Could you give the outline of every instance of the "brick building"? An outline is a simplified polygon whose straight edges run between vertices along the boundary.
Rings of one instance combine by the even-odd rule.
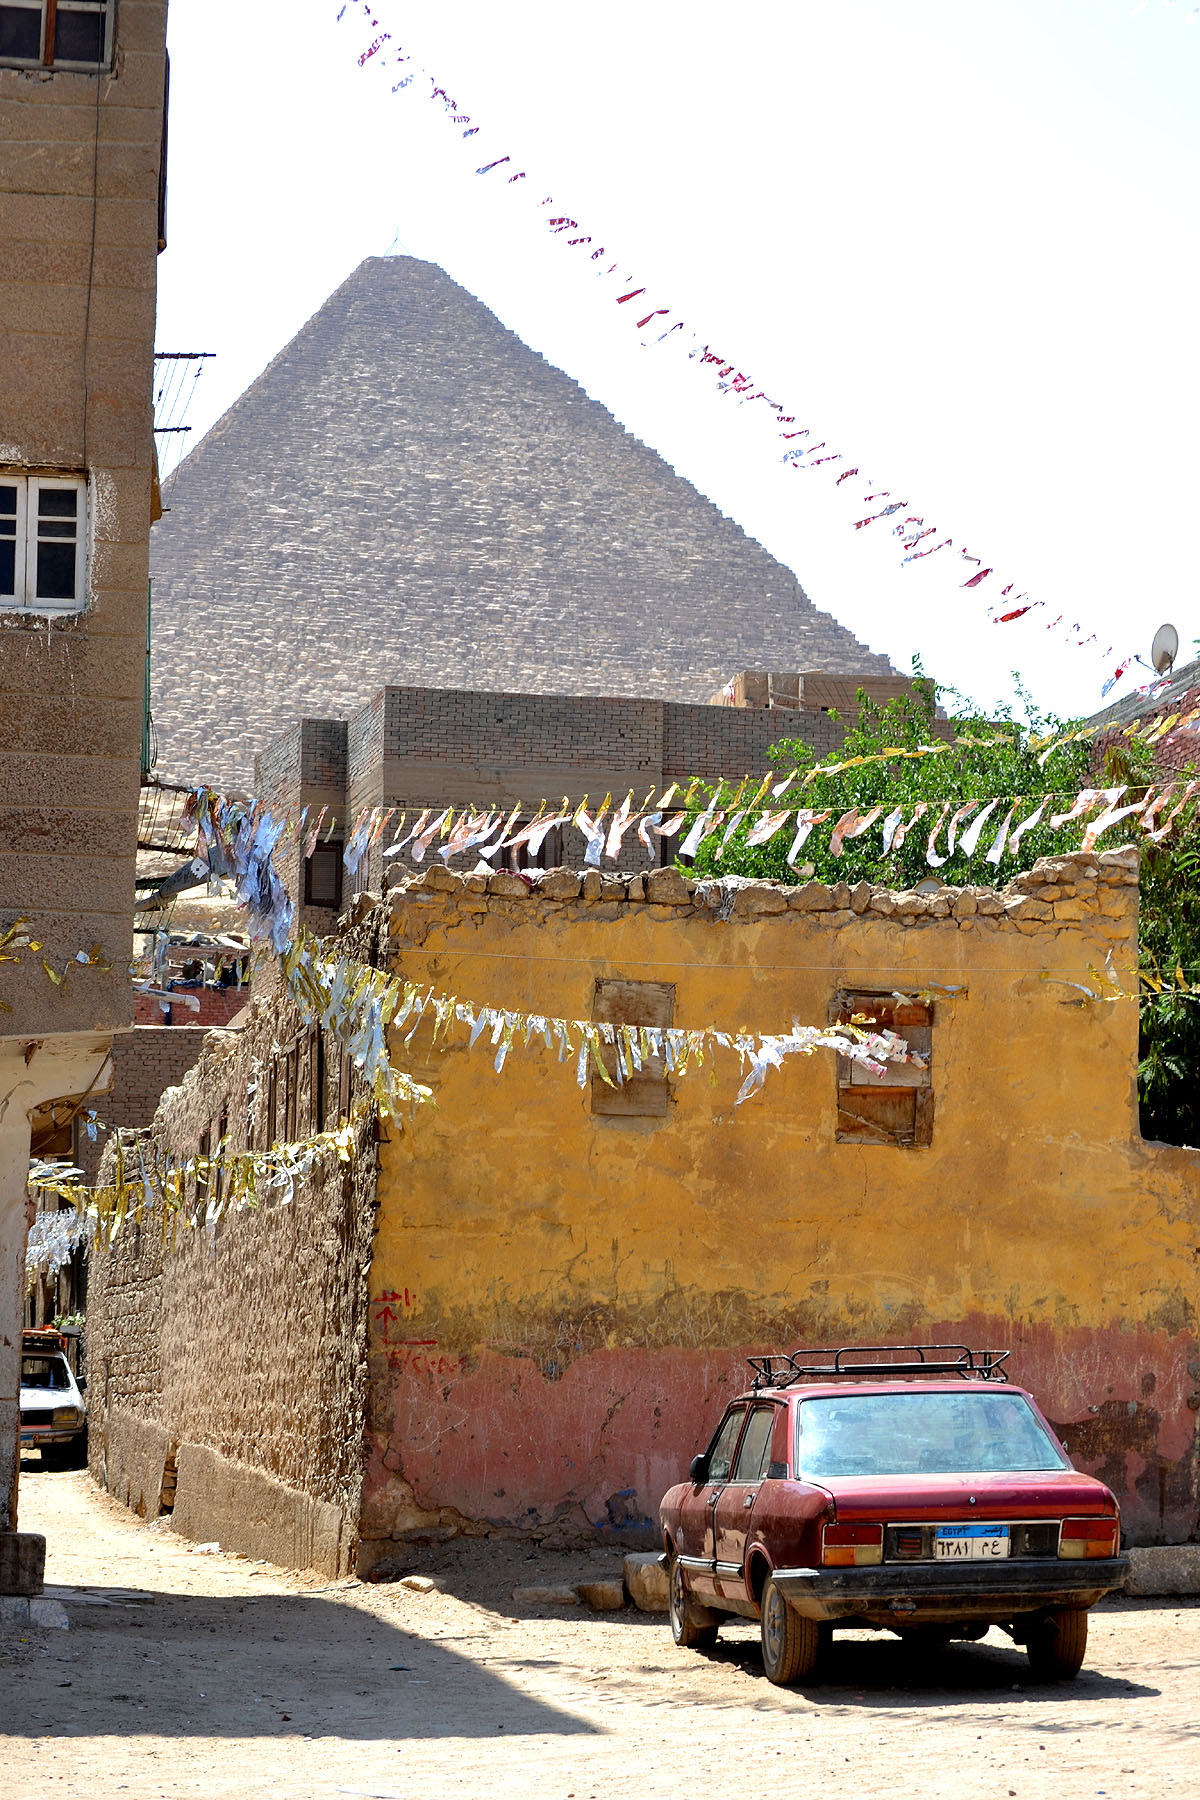
[[[698,777],[739,779],[768,769],[768,750],[783,738],[800,738],[820,756],[837,750],[857,714],[855,691],[860,686],[880,703],[912,685],[899,677],[838,678],[814,674],[773,676],[752,672],[737,676],[719,704],[688,704],[664,700],[389,687],[380,690],[347,720],[303,718],[255,757],[254,792],[275,804],[329,809],[331,839],[303,869],[294,847],[282,855],[279,867],[311,930],[330,930],[347,893],[381,886],[386,868],[397,874],[400,865],[381,860],[386,837],[364,858],[343,895],[341,853],[346,823],[372,807],[416,808],[473,804],[510,810],[519,803],[532,817],[540,801],[635,792],[635,797]],[[559,828],[549,834],[536,857],[540,867],[579,863],[585,843],[578,834]],[[767,703],[772,682],[792,694],[789,704]],[[644,866],[644,852],[631,844],[629,866]],[[671,859],[671,840],[661,840],[662,858]]]
[[[156,257],[163,241],[167,0],[25,0],[4,7],[0,48],[0,934],[25,919],[0,970],[0,1592],[37,1592],[41,1581],[41,1541],[16,1533],[18,1379],[29,1151],[55,1145],[76,1097],[104,1090],[112,1035],[131,1026],[129,965],[146,651],[149,530],[157,502],[152,422]]]
[[[350,277],[184,461],[171,483],[170,510],[154,539],[154,707],[162,774],[247,789],[254,755],[304,713],[347,719],[383,684],[702,702],[733,670],[758,665],[889,677],[895,670],[809,601],[797,579],[565,375],[537,355],[436,266],[401,256],[367,261]]]

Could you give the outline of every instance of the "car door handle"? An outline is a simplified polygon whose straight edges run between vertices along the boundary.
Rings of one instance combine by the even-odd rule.
[[[750,1508],[754,1503],[756,1497],[754,1493],[751,1493],[744,1497],[743,1504],[744,1508]]]

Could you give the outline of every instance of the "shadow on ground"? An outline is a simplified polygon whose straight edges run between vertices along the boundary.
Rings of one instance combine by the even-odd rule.
[[[26,1645],[17,1656],[0,1643],[6,1733],[14,1737],[85,1737],[99,1734],[221,1737],[344,1738],[363,1741],[414,1738],[589,1734],[596,1727],[529,1696],[486,1667],[492,1627],[466,1628],[457,1641],[471,1640],[469,1657],[451,1647],[454,1639],[430,1641],[391,1625],[376,1615],[330,1598],[292,1594],[221,1598],[163,1593],[147,1588],[111,1590],[108,1604],[98,1594],[64,1595],[71,1624],[70,1633],[38,1633],[37,1657],[57,1660],[62,1672],[49,1697],[37,1698],[36,1687],[45,1687],[45,1665],[36,1668]],[[499,1634],[494,1649],[496,1663],[507,1662]]]
[[[1025,1653],[994,1633],[987,1641],[954,1643],[943,1651],[916,1649],[899,1639],[886,1636],[835,1637],[820,1663],[820,1681],[802,1686],[806,1697],[816,1706],[899,1709],[981,1704],[990,1699],[1010,1705],[1017,1690],[1025,1702],[1064,1704],[1102,1700],[1139,1700],[1157,1696],[1161,1690],[1112,1676],[1086,1664],[1074,1681],[1047,1683],[1033,1678]],[[712,1650],[699,1653],[706,1659],[765,1682],[757,1630],[752,1634],[723,1636]]]

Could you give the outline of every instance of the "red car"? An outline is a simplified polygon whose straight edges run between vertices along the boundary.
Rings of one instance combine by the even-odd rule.
[[[752,1388],[731,1402],[707,1451],[692,1460],[689,1481],[671,1488],[660,1505],[673,1637],[682,1646],[710,1645],[728,1614],[760,1621],[765,1673],[778,1685],[809,1679],[834,1625],[882,1628],[931,1646],[955,1638],[978,1639],[994,1624],[1025,1646],[1035,1674],[1044,1679],[1072,1678],[1085,1658],[1088,1608],[1123,1583],[1130,1562],[1120,1554],[1119,1504],[1102,1482],[1077,1472],[1030,1395],[1006,1382],[1004,1351],[975,1352],[959,1345],[823,1350],[751,1359]]]

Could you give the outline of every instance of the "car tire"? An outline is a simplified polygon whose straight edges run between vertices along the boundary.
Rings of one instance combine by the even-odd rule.
[[[821,1647],[821,1632],[819,1623],[800,1614],[790,1605],[772,1578],[768,1578],[761,1600],[761,1626],[763,1665],[768,1679],[776,1685],[790,1685],[810,1678],[816,1670]]]
[[[1057,1681],[1072,1679],[1078,1672],[1084,1660],[1087,1645],[1088,1617],[1086,1609],[1058,1608],[1047,1614],[1031,1629],[1026,1642],[1027,1653],[1032,1672],[1038,1680]]]
[[[677,1556],[670,1563],[668,1574],[669,1601],[668,1610],[673,1641],[680,1647],[697,1648],[709,1647],[715,1643],[718,1635],[718,1622],[710,1610],[697,1604],[687,1590],[682,1566]]]

